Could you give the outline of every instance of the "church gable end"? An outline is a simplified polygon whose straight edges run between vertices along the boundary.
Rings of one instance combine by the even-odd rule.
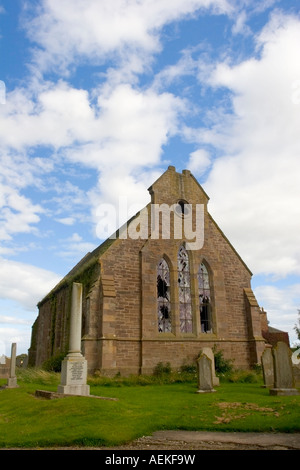
[[[135,230],[135,237],[118,233],[116,239],[107,241],[82,260],[39,305],[39,315],[33,331],[31,362],[37,365],[58,351],[65,350],[68,330],[68,315],[70,299],[68,285],[72,279],[84,283],[82,347],[90,372],[97,370],[104,374],[152,373],[158,362],[168,362],[175,368],[187,363],[193,363],[201,348],[215,346],[223,351],[225,357],[235,359],[236,367],[247,367],[260,361],[260,356],[264,348],[264,342],[258,325],[260,321],[259,309],[251,304],[251,273],[245,264],[207,211],[209,197],[188,169],[178,174],[174,167],[169,167],[149,189],[151,203],[131,220]],[[141,221],[145,222],[146,229],[141,230]],[[93,276],[88,276],[93,266]],[[190,243],[193,236],[197,243]]]

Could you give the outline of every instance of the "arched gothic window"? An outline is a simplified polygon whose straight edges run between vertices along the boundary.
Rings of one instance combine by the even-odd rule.
[[[204,263],[201,263],[198,273],[198,283],[199,295],[200,313],[201,333],[208,333],[212,332],[212,327],[211,304],[211,300],[210,283],[208,271]]]
[[[162,258],[158,264],[157,271],[157,304],[158,326],[158,332],[171,332],[171,313],[170,290],[170,273],[168,265],[165,259]]]
[[[181,333],[192,333],[193,329],[192,315],[191,294],[190,282],[190,278],[189,259],[188,254],[184,246],[181,246],[178,252],[178,279],[179,301],[179,307],[180,329]]]

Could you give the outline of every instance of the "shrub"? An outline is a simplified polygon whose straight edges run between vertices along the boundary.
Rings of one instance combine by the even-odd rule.
[[[221,350],[217,350],[216,346],[213,349],[215,360],[215,369],[216,373],[221,374],[225,374],[231,372],[233,369],[233,360],[231,359],[225,359],[223,355],[223,351]]]
[[[258,375],[262,375],[262,364],[258,363],[254,364],[252,368],[254,369],[252,370],[258,374]]]
[[[225,378],[228,382],[233,383],[258,383],[261,379],[261,375],[254,371],[248,370],[240,370],[236,369],[225,374]]]
[[[170,362],[162,363],[164,362],[159,362],[155,367],[153,373],[156,376],[161,376],[165,374],[171,374],[172,371],[171,368]]]
[[[182,373],[195,374],[197,373],[197,368],[195,364],[183,364],[180,368],[180,370]]]
[[[61,353],[57,355],[52,357],[51,357],[42,364],[42,368],[46,371],[61,372],[61,363],[65,356],[65,353]]]

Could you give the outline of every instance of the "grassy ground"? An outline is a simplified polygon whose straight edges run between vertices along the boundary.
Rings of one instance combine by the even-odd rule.
[[[89,382],[91,387],[91,394],[109,397],[118,398],[118,401],[109,401],[83,397],[68,397],[61,399],[48,400],[36,398],[34,394],[36,389],[52,390],[56,392],[60,374],[41,372],[34,375],[24,373],[18,377],[19,388],[0,390],[0,447],[31,447],[80,445],[97,446],[110,446],[123,444],[144,435],[148,435],[157,430],[167,429],[270,432],[300,432],[300,396],[282,397],[269,396],[269,391],[261,387],[262,383],[258,380],[253,383],[238,383],[222,382],[216,393],[206,394],[196,394],[196,381],[191,379],[180,383],[162,378],[155,380],[151,378],[111,379],[91,378]],[[0,386],[5,384],[6,380],[0,380]]]

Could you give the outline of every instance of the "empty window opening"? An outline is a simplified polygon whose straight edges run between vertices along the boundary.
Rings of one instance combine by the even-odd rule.
[[[189,259],[188,254],[184,246],[181,246],[178,252],[178,278],[179,300],[179,307],[180,329],[181,333],[192,333],[193,329],[192,312],[191,298],[190,277]]]
[[[175,211],[177,214],[178,215],[182,217],[186,216],[190,214],[190,205],[187,201],[183,200],[179,200],[176,205],[175,207]]]
[[[168,265],[165,259],[161,259],[158,264],[157,271],[157,304],[158,326],[158,332],[171,332],[171,313],[170,290],[170,273]]]
[[[211,300],[210,283],[208,271],[204,263],[202,263],[199,268],[198,275],[199,302],[200,306],[200,313],[201,333],[212,333],[212,325],[211,304]]]

